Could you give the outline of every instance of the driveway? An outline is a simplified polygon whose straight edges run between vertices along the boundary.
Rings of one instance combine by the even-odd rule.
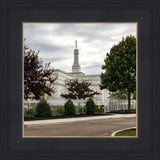
[[[122,129],[136,126],[136,117],[130,117],[126,118],[122,117],[124,118],[116,118],[100,119],[85,121],[81,121],[60,124],[52,124],[41,126],[37,126],[28,128],[24,128],[24,137],[30,137],[34,136],[41,137],[46,137],[63,136],[67,137],[74,136],[91,136],[89,137],[96,136],[111,136],[111,135],[114,131]]]

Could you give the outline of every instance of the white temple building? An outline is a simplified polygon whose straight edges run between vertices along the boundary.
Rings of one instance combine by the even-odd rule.
[[[76,40],[76,45],[74,51],[74,61],[72,67],[72,72],[67,72],[59,69],[55,69],[54,73],[53,71],[53,76],[56,77],[56,82],[55,80],[54,86],[56,91],[51,97],[47,96],[45,97],[50,104],[55,106],[58,105],[64,105],[64,104],[66,101],[66,99],[62,98],[60,95],[63,93],[67,93],[66,82],[69,82],[67,81],[77,79],[80,80],[86,80],[90,82],[91,83],[90,88],[100,93],[99,95],[95,95],[93,99],[94,101],[97,105],[101,105],[108,106],[108,99],[109,93],[106,89],[102,90],[101,91],[99,86],[100,84],[100,75],[87,75],[81,71],[81,67],[79,63],[79,51],[77,48],[77,42]],[[86,101],[82,100],[80,105],[84,105]],[[73,101],[76,106],[78,102],[79,101],[74,100]]]

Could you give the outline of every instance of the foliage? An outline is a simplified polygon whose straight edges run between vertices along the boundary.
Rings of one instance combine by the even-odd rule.
[[[88,99],[86,103],[86,114],[91,115],[95,114],[96,106],[92,98],[91,97],[89,98]]]
[[[44,67],[43,65],[43,61],[38,56],[39,52],[40,51],[36,52],[25,45],[24,46],[24,98],[26,99],[30,98],[39,99],[46,93],[47,95],[51,96],[52,93],[55,93],[55,90],[53,86],[55,79],[56,78],[52,77],[52,73],[54,72],[54,68],[50,68],[50,63],[46,63]]]
[[[64,105],[64,111],[65,115],[74,115],[75,113],[75,107],[71,99],[68,99],[66,103]]]
[[[86,112],[86,107],[85,106],[83,107],[79,107],[79,112],[82,113]]]
[[[102,67],[102,68],[104,71],[101,75],[101,86],[100,84],[101,89],[107,89],[111,92],[115,92],[120,91],[127,90],[128,104],[128,110],[130,110],[130,101],[131,93],[133,93],[136,89],[136,38],[133,36],[131,35],[121,39],[123,40],[116,45],[115,45],[111,48],[110,53],[107,53],[104,61],[105,63]]]
[[[121,113],[122,114],[123,113],[124,114],[128,113],[126,114],[131,113],[136,113],[136,109],[131,109],[130,111],[128,110],[118,110],[110,111],[110,113]]]
[[[59,115],[60,114],[64,115],[64,107],[57,107],[56,111]]]
[[[136,129],[129,129],[131,130],[127,130],[121,131],[116,133],[115,136],[136,136]]]
[[[119,90],[115,92],[110,92],[109,95],[110,95],[109,98],[112,99],[117,99],[122,100],[127,99],[127,91],[125,90]]]
[[[36,116],[39,117],[51,117],[52,115],[52,111],[50,106],[44,98],[43,97],[37,105],[36,110]]]
[[[133,99],[136,99],[136,91],[134,91],[133,95]]]
[[[35,114],[35,109],[31,107],[27,109],[26,112],[27,114],[33,117]]]
[[[70,81],[66,83],[68,91],[68,94],[62,94],[60,95],[64,98],[77,99],[85,99],[89,97],[93,97],[93,96],[98,94],[100,93],[93,91],[95,90],[93,90],[88,87],[92,84],[90,82],[83,80],[80,82],[79,83],[77,79],[75,80],[70,80]]]
[[[104,105],[99,105],[101,106],[96,105],[96,112],[100,113],[104,113]]]

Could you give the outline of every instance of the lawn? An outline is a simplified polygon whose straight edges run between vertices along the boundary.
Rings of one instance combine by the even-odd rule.
[[[136,129],[129,129],[131,130],[127,130],[121,131],[115,134],[117,135],[114,136],[136,136]]]

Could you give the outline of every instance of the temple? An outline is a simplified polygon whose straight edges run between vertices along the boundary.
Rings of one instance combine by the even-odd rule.
[[[50,97],[46,95],[46,98],[48,102],[52,105],[64,105],[64,104],[66,101],[66,99],[62,98],[60,95],[63,93],[67,93],[66,83],[67,81],[77,79],[81,81],[82,80],[86,80],[90,82],[91,84],[90,88],[100,93],[99,95],[95,95],[93,99],[94,99],[94,102],[98,105],[102,105],[107,106],[108,104],[108,98],[109,94],[107,90],[106,89],[102,90],[101,91],[99,86],[100,84],[100,75],[86,75],[85,73],[81,72],[81,67],[79,61],[79,55],[80,57],[79,51],[77,45],[77,41],[75,41],[74,57],[74,61],[72,67],[72,72],[67,72],[63,70],[59,69],[55,69],[53,76],[57,78],[54,84],[54,86],[56,90],[56,92]],[[76,104],[74,105],[78,105],[76,100],[74,100],[72,101]],[[82,100],[82,105],[86,104],[85,103],[85,100]]]

